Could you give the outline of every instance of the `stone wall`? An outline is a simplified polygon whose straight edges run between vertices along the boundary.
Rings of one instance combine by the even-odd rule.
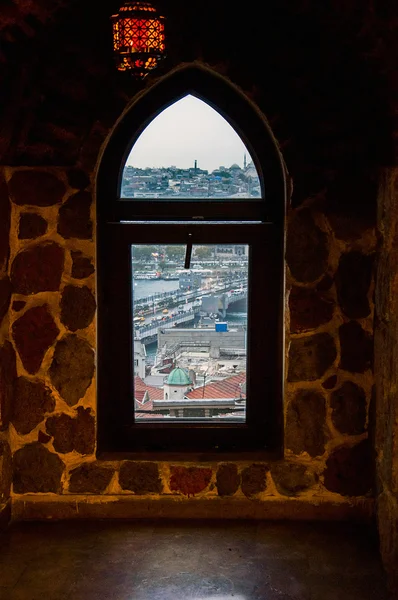
[[[95,210],[92,194],[92,173],[77,169],[8,167],[3,169],[4,189],[11,206],[10,258],[1,303],[9,314],[9,339],[1,348],[17,361],[13,402],[8,396],[10,450],[13,464],[12,497],[18,502],[44,494],[81,496],[83,503],[90,494],[113,500],[126,495],[157,499],[223,499],[268,502],[297,500],[312,507],[329,503],[344,508],[357,507],[357,515],[370,515],[374,491],[373,454],[369,438],[373,382],[373,300],[376,245],[375,227],[368,223],[351,223],[340,214],[327,212],[322,194],[291,211],[288,218],[287,251],[287,357],[285,419],[285,459],[277,462],[235,461],[189,463],[185,461],[102,461],[96,459],[95,318],[95,251],[94,234]],[[248,503],[244,513],[252,513]]]
[[[14,385],[17,377],[16,368],[16,357],[14,349],[9,339],[9,327],[8,312],[11,296],[11,284],[8,275],[10,228],[11,224],[11,203],[8,196],[7,185],[3,173],[0,177],[0,526],[9,519],[10,504],[9,500],[12,480],[12,461],[8,434],[9,422],[14,396]]]
[[[387,216],[381,215],[377,234],[375,212],[379,168],[397,165],[397,14],[397,2],[292,0],[268,1],[265,16],[242,28],[242,13],[229,9],[229,2],[202,2],[200,11],[183,0],[158,0],[167,15],[169,43],[163,74],[181,62],[202,60],[240,86],[268,117],[293,181],[287,251],[288,279],[287,309],[286,459],[274,464],[234,462],[219,464],[104,462],[95,461],[95,288],[93,182],[101,145],[128,102],[142,88],[115,73],[109,44],[109,16],[117,6],[113,2],[9,1],[1,12],[0,74],[2,85],[0,128],[0,455],[0,506],[7,504],[14,466],[13,506],[26,516],[25,506],[36,506],[36,516],[76,514],[79,502],[101,516],[106,498],[145,499],[143,514],[161,498],[170,498],[178,510],[190,506],[195,514],[207,510],[205,500],[224,501],[241,516],[274,510],[297,516],[334,506],[361,506],[375,490],[368,478],[372,447],[376,449],[379,528],[383,558],[391,571],[396,563],[397,548],[396,457],[395,372],[397,340],[394,297],[395,273],[390,271],[395,255],[394,219],[396,186],[388,175],[379,196]],[[379,273],[374,393],[372,367],[373,295],[375,271]],[[117,513],[117,503],[108,502],[109,512]]]
[[[375,365],[377,409],[378,416],[375,437],[375,446],[378,458],[377,463],[378,520],[383,561],[390,575],[392,588],[398,590],[398,433],[398,375],[397,371],[398,357],[397,353],[398,343],[398,312],[397,308],[398,296],[398,173],[398,169],[392,169],[385,172],[381,180],[379,203],[379,227],[383,240],[379,263],[376,293]]]

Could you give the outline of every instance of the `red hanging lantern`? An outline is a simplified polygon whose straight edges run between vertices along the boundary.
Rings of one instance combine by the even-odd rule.
[[[157,11],[149,2],[133,1],[127,1],[119,10],[118,14],[112,15],[111,19],[113,24],[113,42],[114,54],[118,71],[128,71],[137,78],[143,79],[152,69],[156,68],[165,55],[164,17],[159,15]]]

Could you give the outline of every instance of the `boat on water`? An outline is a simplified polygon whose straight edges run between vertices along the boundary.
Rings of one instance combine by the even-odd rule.
[[[156,272],[152,272],[148,273],[139,273],[135,274],[133,278],[136,280],[157,280],[161,279],[161,277],[160,273]]]

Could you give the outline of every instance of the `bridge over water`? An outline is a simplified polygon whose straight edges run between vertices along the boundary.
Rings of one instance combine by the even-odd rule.
[[[200,309],[199,307],[194,307],[189,310],[179,314],[164,318],[164,320],[153,322],[139,326],[135,326],[134,331],[134,338],[145,344],[151,343],[157,340],[157,335],[158,329],[168,329],[181,324],[187,324],[193,322]]]
[[[218,314],[221,318],[225,319],[227,310],[232,304],[240,302],[247,299],[247,287],[236,290],[230,290],[223,293],[216,292],[202,297],[201,311],[208,314]]]
[[[200,312],[207,314],[215,314],[225,319],[227,309],[232,304],[247,299],[247,288],[243,286],[241,280],[236,280],[226,285],[216,285],[209,289],[195,289],[188,292],[177,290],[156,294],[139,299],[134,304],[134,314],[138,315],[146,307],[150,306],[150,312],[158,316],[149,322],[134,325],[134,338],[145,344],[156,342],[158,329],[167,329],[192,323]],[[162,309],[178,305],[180,303],[184,303],[184,310],[175,314],[162,316]]]
[[[247,288],[242,286],[247,286],[247,278],[238,278],[229,283],[215,284],[206,289],[194,289],[187,291],[179,289],[165,292],[161,292],[134,300],[134,315],[138,314],[142,310],[150,308],[154,312],[162,308],[182,303],[193,302],[196,300],[201,299],[205,296],[212,295],[222,296],[224,294],[231,294],[240,288],[247,294]]]

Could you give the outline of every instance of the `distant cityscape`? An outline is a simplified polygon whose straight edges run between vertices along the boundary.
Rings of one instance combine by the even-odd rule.
[[[210,173],[198,167],[196,159],[192,168],[184,169],[174,166],[159,168],[137,168],[127,164],[123,173],[121,196],[127,198],[170,198],[179,197],[202,198],[222,198],[226,197],[235,198],[257,198],[261,196],[261,186],[255,166],[252,162],[247,163],[245,154],[243,169],[237,163],[227,167],[221,166]]]

